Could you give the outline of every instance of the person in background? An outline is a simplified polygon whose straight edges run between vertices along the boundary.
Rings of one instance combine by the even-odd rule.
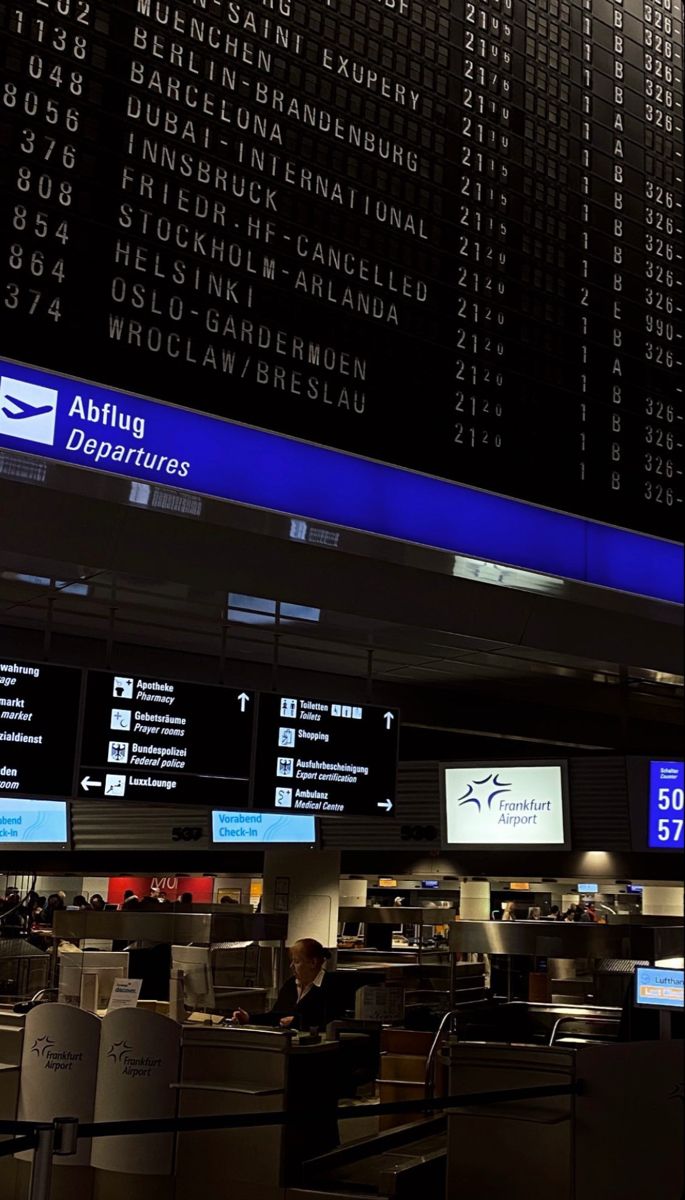
[[[224,895],[221,899],[220,904],[223,905],[231,905],[239,903],[234,897],[228,895]]]
[[[560,909],[558,905],[551,905],[548,916],[544,919],[555,921],[559,921],[564,920],[560,912]]]
[[[507,901],[502,904],[502,921],[511,921],[515,920],[514,909],[514,901]]]
[[[94,893],[90,899],[90,905],[93,911],[102,912],[100,911],[105,911],[106,905],[102,896],[98,893]]]
[[[41,924],[47,926],[52,926],[55,911],[64,910],[66,906],[64,901],[63,894],[57,893],[53,893],[48,896],[45,908],[40,919]]]
[[[540,920],[542,914],[541,907],[537,906],[531,906],[528,910],[528,920]]]
[[[193,905],[193,894],[190,892],[183,892],[176,902],[176,907],[189,908]]]
[[[282,987],[271,1012],[252,1016],[242,1008],[233,1012],[233,1021],[239,1024],[269,1025],[304,1030],[314,1027],[323,1031],[329,1022],[344,1016],[344,1009],[337,996],[332,974],[326,974],[325,965],[331,954],[316,939],[304,938],[295,942],[290,951],[293,975]]]
[[[127,907],[127,906],[130,901],[135,899],[138,904],[139,898],[133,890],[127,888],[124,892],[122,901],[119,907],[121,911],[122,910]]]
[[[586,906],[585,910],[586,916],[590,921],[597,922],[598,920],[598,914],[596,910],[594,901],[589,901]]]
[[[91,905],[84,896],[79,894],[74,897],[73,902],[73,906],[81,910],[90,910],[92,906]]]

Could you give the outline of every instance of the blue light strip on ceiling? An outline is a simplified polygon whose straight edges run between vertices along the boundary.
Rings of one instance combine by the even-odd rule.
[[[503,497],[191,411],[0,360],[0,446],[83,467],[433,547],[476,558],[677,603],[683,603],[683,546]]]

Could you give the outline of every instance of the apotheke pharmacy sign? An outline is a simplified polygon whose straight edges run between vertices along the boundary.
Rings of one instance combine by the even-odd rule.
[[[444,841],[446,845],[478,847],[497,846],[508,847],[567,848],[567,833],[565,764],[557,763],[531,764],[481,763],[445,766],[441,772],[444,806]]]

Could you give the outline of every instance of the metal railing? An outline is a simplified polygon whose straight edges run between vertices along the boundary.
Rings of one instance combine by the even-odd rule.
[[[91,1138],[168,1133],[172,1134],[281,1125],[300,1125],[304,1119],[321,1120],[320,1108],[294,1112],[273,1112],[190,1117],[160,1118],[111,1122],[81,1123],[74,1117],[56,1117],[52,1122],[0,1121],[0,1135],[13,1135],[10,1140],[0,1143],[0,1157],[33,1149],[34,1153],[27,1200],[49,1200],[53,1165],[53,1155],[68,1156],[75,1153],[79,1138]],[[432,1097],[362,1106],[358,1108],[338,1107],[335,1112],[336,1120],[368,1119],[370,1115],[379,1116],[453,1110],[458,1108],[577,1094],[581,1091],[581,1083],[572,1083],[481,1091],[436,1098]]]

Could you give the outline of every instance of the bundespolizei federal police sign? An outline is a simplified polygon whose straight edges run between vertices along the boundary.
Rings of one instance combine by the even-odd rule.
[[[36,454],[59,462],[390,537],[529,570],[677,602],[683,599],[683,549],[680,545],[399,468],[153,400],[0,360],[0,449]]]

